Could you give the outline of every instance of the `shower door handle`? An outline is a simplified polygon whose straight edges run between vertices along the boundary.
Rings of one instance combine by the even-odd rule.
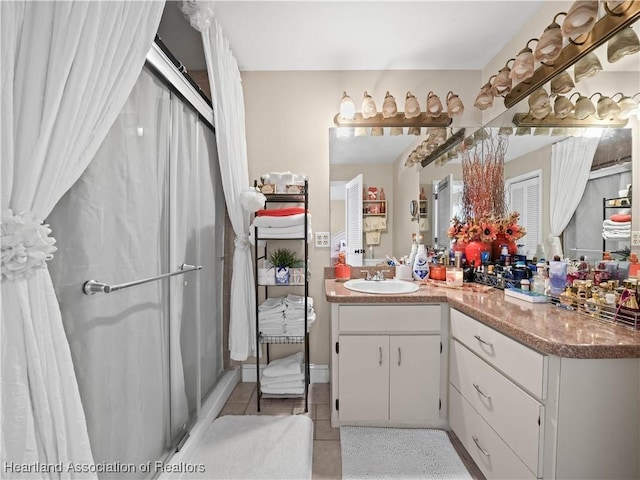
[[[97,293],[109,293],[131,287],[174,276],[183,274],[194,271],[200,270],[204,267],[185,264],[182,264],[179,271],[163,274],[156,276],[130,282],[116,285],[111,285],[99,282],[95,280],[89,280],[83,284],[83,293],[86,295],[93,295]]]

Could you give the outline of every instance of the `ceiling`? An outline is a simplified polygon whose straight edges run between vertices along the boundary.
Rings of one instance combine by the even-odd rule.
[[[540,7],[546,0],[464,1],[440,0],[382,1],[333,0],[327,1],[236,1],[215,1],[214,11],[242,71],[269,70],[424,70],[440,69],[462,70],[483,68]],[[184,18],[177,1],[167,1],[159,32],[163,40],[188,70],[205,70],[200,36]]]
[[[439,70],[479,70],[488,63],[544,3],[552,0],[456,1],[448,0],[377,1],[341,0],[255,1],[215,1],[214,11],[242,71],[313,70]],[[332,163],[351,163],[358,162],[377,163],[393,161],[404,150],[419,143],[423,138],[414,136],[354,137],[343,139],[336,137],[334,128],[330,131],[330,150]],[[159,35],[174,55],[189,70],[206,70],[200,33],[191,27],[180,10],[181,1],[167,1],[159,29]],[[559,137],[511,137],[507,160],[561,139]],[[640,56],[634,55],[612,66],[616,70],[640,71]]]

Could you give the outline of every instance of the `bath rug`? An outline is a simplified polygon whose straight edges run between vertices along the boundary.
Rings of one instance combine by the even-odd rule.
[[[452,445],[446,432],[442,430],[430,429],[360,427],[340,427],[343,479],[468,479],[472,478]]]
[[[208,429],[201,443],[189,462],[193,470],[200,470],[181,478],[223,479],[296,479],[312,479],[313,423],[309,417],[301,415],[277,416],[230,416],[218,417]]]

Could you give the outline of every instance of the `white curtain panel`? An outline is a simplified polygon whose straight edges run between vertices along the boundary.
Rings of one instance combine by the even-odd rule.
[[[562,244],[559,238],[571,219],[583,195],[589,176],[594,157],[599,141],[599,137],[571,137],[552,145],[550,183],[550,218],[549,259],[553,259],[556,254],[563,258]]]
[[[1,373],[2,401],[2,465],[37,462],[51,464],[72,462],[86,466],[93,461],[71,356],[61,319],[60,311],[45,261],[48,245],[39,251],[33,245],[32,238],[40,237],[40,245],[52,243],[42,238],[40,223],[89,164],[127,98],[141,70],[157,29],[164,5],[163,1],[135,2],[42,2],[1,2],[2,126],[1,130],[2,150],[2,364]],[[96,474],[75,474],[64,470],[60,473],[42,475],[59,478],[90,477]],[[35,258],[41,259],[27,269],[20,266]]]
[[[211,87],[219,162],[228,214],[236,237],[233,261],[230,310],[229,343],[230,356],[232,360],[242,361],[256,354],[255,333],[255,295],[252,259],[248,237],[250,220],[248,212],[244,210],[240,201],[240,194],[249,187],[243,92],[239,68],[219,25],[213,17],[213,2],[197,2],[193,1],[183,1],[182,10],[189,18],[191,25],[201,32],[209,80]]]

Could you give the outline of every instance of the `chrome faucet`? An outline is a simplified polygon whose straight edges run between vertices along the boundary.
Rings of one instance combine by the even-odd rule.
[[[369,270],[362,270],[361,273],[365,274],[365,275],[364,279],[368,281],[384,281],[385,279],[384,274],[390,272],[390,270],[386,270],[376,271],[372,276]]]

